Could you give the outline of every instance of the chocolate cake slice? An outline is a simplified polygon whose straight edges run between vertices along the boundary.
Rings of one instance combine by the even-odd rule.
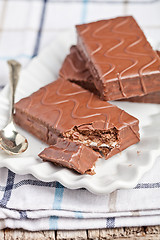
[[[95,163],[100,156],[100,154],[99,153],[94,151],[90,148],[82,144],[77,142],[73,142],[68,139],[65,139],[59,138],[56,144],[44,149],[39,155],[39,157],[43,159],[44,161],[48,161],[53,163],[56,165],[63,166],[74,170],[82,174],[86,173],[91,175],[95,174],[94,169],[94,167]]]
[[[99,95],[99,93],[95,87],[93,83],[93,77],[87,67],[87,63],[83,58],[80,53],[80,52],[76,46],[72,46],[70,50],[70,52],[66,57],[59,72],[60,76],[83,87],[83,88],[87,89],[97,95]],[[137,102],[144,103],[160,103],[160,91],[157,92],[151,93],[150,93],[143,96],[139,96],[135,97],[119,99],[121,101]],[[159,56],[160,56],[160,52],[156,51]]]
[[[156,52],[152,48],[145,36],[133,17],[129,16],[124,17],[118,17],[113,19],[105,20],[79,25],[76,26],[78,39],[77,42],[77,46],[92,76],[91,82],[92,82],[103,100],[115,100],[145,95],[149,93],[160,91],[160,60]]]
[[[106,159],[122,151],[122,150],[139,141],[139,121],[135,118],[117,107],[107,102],[100,100],[97,96],[81,87],[62,78],[59,79],[40,89],[32,95],[21,100],[15,104],[15,114],[14,118],[16,123],[37,137],[50,145],[54,145],[59,137],[69,139],[74,142],[82,143],[86,146],[103,153]]]

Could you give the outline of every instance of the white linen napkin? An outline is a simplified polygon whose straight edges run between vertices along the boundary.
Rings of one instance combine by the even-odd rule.
[[[20,176],[4,168],[0,169],[0,230],[7,227],[12,228],[21,228],[33,231],[39,230],[64,229],[84,229],[105,228],[109,228],[131,226],[137,226],[158,225],[160,221],[160,177],[159,173],[160,165],[160,157],[155,163],[152,169],[147,173],[145,175],[134,189],[122,190],[118,190],[110,194],[103,196],[97,196],[84,189],[72,190],[67,189],[57,182],[52,182],[48,183],[42,182],[29,175]]]

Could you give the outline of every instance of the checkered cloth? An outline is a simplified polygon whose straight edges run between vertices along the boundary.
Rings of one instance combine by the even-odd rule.
[[[4,168],[0,169],[0,229],[7,228],[21,228],[34,231],[38,230],[65,229],[78,229],[101,228],[148,225],[158,225],[160,222],[160,162],[157,160],[153,168],[148,172],[134,189],[128,190],[120,190],[104,196],[95,196],[84,189],[76,190],[70,190],[65,188],[57,182],[44,183],[36,179],[31,175],[19,176]],[[133,15],[143,28],[146,34],[157,41],[160,35],[160,28],[159,24],[160,20],[160,1],[152,0],[130,0],[126,1],[120,0],[79,0],[75,1],[63,0],[35,0],[31,1],[23,0],[0,0],[0,84],[1,88],[7,83],[8,75],[8,70],[6,64],[6,60],[12,58],[19,60],[24,67],[28,63],[30,59],[37,55],[41,48],[47,45],[57,37],[60,31],[64,31],[76,24],[105,18],[109,18],[122,15]]]

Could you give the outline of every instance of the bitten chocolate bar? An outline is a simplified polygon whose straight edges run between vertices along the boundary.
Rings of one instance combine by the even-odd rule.
[[[15,105],[15,117],[14,115],[15,122],[25,129],[33,134],[40,139],[49,144],[54,145],[59,137],[69,139],[74,142],[82,143],[86,146],[91,148],[104,154],[105,158],[108,158],[139,141],[138,125],[139,123],[137,119],[115,106],[107,102],[100,100],[97,96],[81,87],[62,78],[59,79],[40,89],[32,95],[21,100]]]
[[[77,46],[83,58],[86,62],[86,65],[92,76],[91,80],[98,92],[101,98],[105,100],[114,100],[145,95],[149,93],[160,91],[160,59],[147,40],[144,34],[132,16],[128,16],[126,17],[119,17],[112,19],[89,23],[76,26],[78,38]]]
[[[95,163],[100,156],[101,155],[97,152],[86,146],[82,144],[77,142],[73,142],[68,139],[59,138],[56,144],[44,149],[39,155],[39,157],[43,159],[44,161],[48,161],[54,163],[55,165],[59,164],[58,165],[73,169],[78,172],[82,174],[86,173],[91,175],[95,174],[94,169],[94,167]]]

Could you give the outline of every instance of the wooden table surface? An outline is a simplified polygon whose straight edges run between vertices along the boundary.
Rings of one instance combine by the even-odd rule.
[[[121,228],[109,229],[93,230],[61,231],[48,231],[30,232],[22,230],[12,230],[8,229],[4,230],[0,230],[0,240],[52,240],[84,240],[88,239],[93,240],[105,239],[112,240],[110,239],[123,240],[121,239],[128,240],[134,240],[138,239],[143,240],[160,240],[160,226],[153,226],[151,227],[129,227]]]

